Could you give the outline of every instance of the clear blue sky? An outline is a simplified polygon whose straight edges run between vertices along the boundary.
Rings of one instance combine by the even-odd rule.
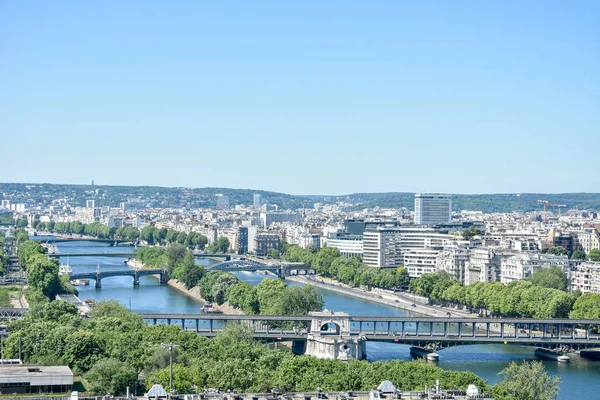
[[[435,191],[456,193],[600,191],[600,1],[301,1],[297,2],[269,1],[0,1],[0,182],[90,183],[107,184],[253,188],[300,194],[334,194],[381,191]]]

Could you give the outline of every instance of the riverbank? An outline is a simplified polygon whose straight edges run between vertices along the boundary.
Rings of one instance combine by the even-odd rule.
[[[404,293],[397,293],[375,288],[370,291],[366,291],[359,288],[355,288],[329,278],[318,276],[306,276],[299,275],[288,277],[285,279],[301,283],[313,285],[328,290],[395,308],[402,309],[411,313],[427,316],[440,317],[471,317],[476,318],[477,314],[459,310],[424,304],[428,300],[419,296],[414,296]]]
[[[190,289],[187,289],[184,284],[180,282],[175,279],[170,279],[167,284],[177,290],[202,304],[208,303],[200,294],[200,289],[198,285]],[[225,314],[236,315],[243,315],[244,313],[239,309],[232,306],[227,302],[221,305],[217,305],[216,303],[212,303],[214,308],[219,310]]]
[[[198,285],[190,289],[186,288],[185,284],[182,283],[175,279],[170,279],[167,283],[168,285],[189,297],[193,299],[202,305],[209,303],[200,294],[200,289]],[[212,303],[214,309],[220,310],[222,312],[226,314],[241,315],[245,314],[241,310],[232,306],[227,302],[221,305],[217,305],[216,303]],[[142,263],[134,259],[128,259],[126,262],[127,265],[135,269],[141,269],[146,267]]]

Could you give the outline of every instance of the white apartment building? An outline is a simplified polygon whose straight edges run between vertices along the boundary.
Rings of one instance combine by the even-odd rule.
[[[452,206],[452,202],[451,195],[432,193],[430,194],[415,194],[415,208],[414,221],[416,225],[431,225],[446,224],[451,222]]]
[[[356,235],[350,235],[348,236],[341,236],[327,239],[327,246],[330,247],[337,248],[342,256],[349,257],[363,257],[363,237]]]
[[[444,271],[451,275],[460,282],[464,284],[466,270],[469,263],[469,251],[468,247],[453,244],[444,247],[444,250],[439,253],[437,263],[437,271]]]
[[[548,268],[552,266],[560,266],[566,271],[569,267],[569,261],[567,256],[557,256],[548,254],[528,253],[523,253],[512,256],[502,260],[500,268],[501,272],[501,282],[507,284],[516,280],[528,279],[536,271],[543,268]]]
[[[367,265],[373,267],[398,266],[403,263],[403,258],[399,247],[398,232],[393,229],[381,229],[377,230],[365,230],[363,237],[363,262]]]
[[[571,276],[571,291],[579,290],[583,293],[593,293],[600,294],[600,262],[585,262],[577,266],[576,266]]]
[[[404,254],[412,249],[441,248],[451,242],[453,238],[451,235],[441,234],[431,228],[409,227],[411,228],[387,228],[365,229],[363,236],[363,262],[367,265],[374,267],[399,266],[404,262]]]
[[[500,270],[500,261],[493,250],[489,248],[477,248],[471,250],[468,263],[466,267],[464,285],[471,285],[478,282],[493,282],[499,280]]]
[[[440,251],[432,249],[412,249],[404,254],[404,266],[410,277],[414,278],[422,276],[423,274],[434,273],[437,271],[437,264]]]
[[[593,229],[591,230],[577,233],[577,238],[583,250],[588,255],[590,251],[594,249],[600,249],[600,234],[595,230]]]

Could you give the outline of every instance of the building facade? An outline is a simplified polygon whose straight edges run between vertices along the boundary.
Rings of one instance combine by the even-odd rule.
[[[600,294],[600,262],[584,262],[574,268],[571,275],[571,291],[579,290],[583,293],[591,293]]]
[[[529,253],[522,253],[506,258],[501,261],[501,282],[507,284],[517,280],[527,279],[532,276],[533,273],[542,268],[548,268],[552,266],[558,266],[568,271],[570,264],[567,256],[559,256],[547,254]]]
[[[279,250],[280,246],[280,239],[279,235],[271,233],[259,233],[255,235],[254,242],[254,249],[256,256],[262,257],[267,256],[268,250],[273,249]]]
[[[451,195],[445,194],[439,194],[415,194],[415,205],[414,221],[416,225],[432,225],[447,224],[451,222],[452,206],[452,202]]]
[[[404,266],[411,278],[416,278],[429,273],[435,273],[437,269],[438,258],[441,251],[430,249],[411,249],[404,256]]]

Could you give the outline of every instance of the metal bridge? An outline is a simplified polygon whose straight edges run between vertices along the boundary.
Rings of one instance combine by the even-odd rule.
[[[164,269],[130,269],[132,270],[102,271],[98,270],[94,272],[69,274],[70,280],[83,279],[95,279],[95,288],[101,288],[102,279],[115,276],[131,276],[133,279],[133,285],[137,287],[140,283],[140,277],[147,275],[160,275],[160,283],[166,283],[169,279],[167,271]]]
[[[0,308],[0,319],[4,320],[6,319],[10,320],[14,319],[18,319],[22,317],[24,313],[28,311],[28,309],[26,308]]]
[[[455,346],[475,344],[514,344],[549,349],[577,350],[600,347],[600,336],[591,334],[591,326],[600,325],[600,320],[541,319],[501,318],[474,318],[390,317],[355,316],[326,318],[281,316],[208,314],[141,314],[144,320],[151,324],[176,324],[187,330],[192,330],[204,336],[211,337],[224,330],[228,323],[240,324],[253,330],[254,337],[263,340],[296,340],[306,341],[310,334],[333,337],[343,337],[342,326],[348,326],[348,335],[369,341],[405,344],[434,351]]]
[[[209,271],[269,271],[275,273],[278,277],[283,278],[294,274],[305,274],[314,273],[309,265],[301,263],[287,263],[267,264],[252,260],[234,260],[232,261],[227,261],[210,266],[206,269]]]

